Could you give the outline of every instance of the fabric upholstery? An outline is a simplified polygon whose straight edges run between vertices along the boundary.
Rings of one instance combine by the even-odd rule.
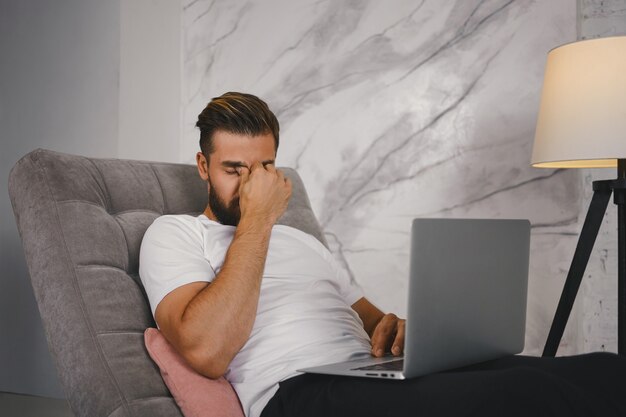
[[[144,345],[143,334],[146,328],[155,326],[138,274],[138,257],[142,235],[154,219],[163,214],[200,214],[207,204],[207,189],[193,165],[114,159],[91,158],[38,149],[22,157],[12,169],[9,178],[9,192],[45,334],[63,387],[75,416],[107,416],[182,416]],[[313,235],[326,244],[299,176],[293,169],[283,169],[293,183],[293,193],[287,211],[278,223],[296,227]]]
[[[168,342],[157,328],[147,328],[144,334],[145,344],[151,357],[159,367],[163,378],[174,399],[186,417],[244,417],[244,413],[236,393],[233,388],[224,377],[213,380],[202,375],[193,370]]]

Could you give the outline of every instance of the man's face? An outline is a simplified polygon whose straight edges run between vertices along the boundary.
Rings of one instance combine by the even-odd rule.
[[[239,170],[248,169],[257,161],[265,165],[274,164],[276,153],[274,139],[272,133],[255,136],[241,135],[217,130],[213,135],[214,152],[210,154],[208,163],[200,151],[197,156],[198,169],[201,177],[208,182],[209,202],[204,214],[211,219],[227,225],[236,226],[240,221],[239,193],[238,195],[240,180]]]

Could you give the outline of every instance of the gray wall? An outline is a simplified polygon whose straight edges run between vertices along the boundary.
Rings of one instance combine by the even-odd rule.
[[[0,391],[27,393],[57,397],[63,397],[47,348],[38,312],[28,277],[22,250],[7,192],[7,180],[10,169],[21,156],[38,147],[92,156],[111,156],[117,154],[119,78],[119,1],[65,0],[52,2],[32,0],[0,0],[0,125],[2,129],[0,145],[0,374]]]
[[[120,60],[119,135],[118,156],[122,158],[177,162],[179,158],[179,151],[181,108],[180,98],[182,85],[181,74],[181,6],[178,0],[121,0],[120,5],[121,18],[120,23]]]
[[[21,156],[38,147],[88,156],[170,161],[178,160],[180,121],[180,32],[180,2],[169,0],[61,0],[53,2],[30,0],[0,0],[0,156],[0,318],[0,390],[56,397],[64,397],[51,361],[29,279],[7,192],[7,180],[10,169]]]

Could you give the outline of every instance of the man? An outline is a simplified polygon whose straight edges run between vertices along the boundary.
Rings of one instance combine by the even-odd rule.
[[[538,364],[539,358],[509,358],[474,367],[405,381],[374,380],[332,376],[300,375],[296,369],[355,358],[360,355],[402,354],[404,342],[404,321],[393,314],[384,314],[364,297],[361,290],[334,261],[332,255],[316,238],[293,228],[275,224],[287,208],[292,184],[274,164],[279,142],[279,122],[264,102],[255,96],[238,93],[227,93],[212,100],[198,117],[201,150],[196,156],[199,175],[207,184],[209,202],[202,216],[170,215],[159,217],[148,229],[141,246],[140,273],[157,325],[168,340],[195,370],[211,379],[225,375],[236,390],[247,417],[323,415],[471,415],[475,412],[485,415],[512,414],[507,401],[521,399],[521,392],[535,397],[512,405],[520,412],[552,410],[578,412],[615,412],[613,401],[620,387],[606,371],[609,367],[626,373],[625,361],[602,355],[575,358],[568,364],[558,359]],[[578,390],[602,389],[603,402]]]

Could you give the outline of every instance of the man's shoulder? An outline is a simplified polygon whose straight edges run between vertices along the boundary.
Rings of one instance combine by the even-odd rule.
[[[165,234],[169,236],[179,234],[196,234],[201,233],[202,224],[201,223],[198,216],[195,216],[187,214],[168,214],[157,217],[146,230],[146,237]]]
[[[156,218],[152,224],[194,224],[199,221],[199,216],[196,216],[188,214],[166,214],[160,216]]]

